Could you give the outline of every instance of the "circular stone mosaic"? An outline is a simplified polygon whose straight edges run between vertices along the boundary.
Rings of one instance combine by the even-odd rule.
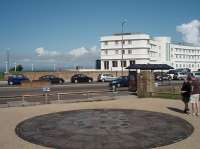
[[[25,140],[30,142],[48,147],[63,149],[115,149],[152,148],[171,144],[177,142],[186,138],[193,132],[193,127],[186,121],[180,118],[170,115],[161,113],[146,111],[138,110],[116,109],[85,109],[87,110],[68,111],[48,114],[35,117],[26,120],[17,125],[16,130],[17,135]]]

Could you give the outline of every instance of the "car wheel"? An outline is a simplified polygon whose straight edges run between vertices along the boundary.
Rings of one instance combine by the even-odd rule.
[[[117,85],[118,89],[120,86],[119,82]]]
[[[61,80],[59,80],[59,84],[63,84],[63,81]]]
[[[73,81],[76,83],[78,83],[78,80]]]
[[[10,85],[13,85],[13,82],[11,81],[10,80],[8,84]]]

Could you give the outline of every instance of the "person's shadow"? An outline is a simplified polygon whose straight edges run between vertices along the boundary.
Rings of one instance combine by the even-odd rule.
[[[185,114],[183,110],[181,109],[180,109],[173,107],[167,107],[169,110],[180,113]]]

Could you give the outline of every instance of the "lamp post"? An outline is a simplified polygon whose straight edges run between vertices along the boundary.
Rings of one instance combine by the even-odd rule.
[[[124,41],[123,37],[124,29],[125,22],[126,24],[127,22],[128,21],[124,20],[121,22],[122,32],[121,31],[122,38],[122,42],[121,40],[122,46],[122,51],[121,49],[122,54],[121,65],[121,74],[123,77],[123,56],[124,52],[123,47]]]
[[[16,73],[17,66],[16,65],[17,63],[15,61],[14,66],[15,71]]]
[[[56,70],[56,64],[52,65],[54,66],[54,73]]]
[[[34,64],[31,64],[31,69],[33,73],[34,70]]]
[[[8,61],[5,62],[6,66],[6,70],[5,73],[8,73]]]

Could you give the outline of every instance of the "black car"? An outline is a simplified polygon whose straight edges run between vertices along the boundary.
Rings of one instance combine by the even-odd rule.
[[[71,81],[72,83],[85,82],[89,82],[89,83],[93,81],[93,78],[87,76],[83,74],[76,74],[71,77]]]
[[[129,80],[128,76],[121,76],[111,82],[109,85],[112,87],[114,86],[117,87],[128,87],[129,85]]]
[[[63,84],[64,83],[64,79],[62,78],[57,77],[53,75],[47,75],[40,77],[39,80],[44,80],[48,81],[52,84]]]
[[[162,72],[156,72],[155,74],[154,72],[155,78],[155,80],[161,81],[164,80],[172,80],[172,78],[169,74]]]

